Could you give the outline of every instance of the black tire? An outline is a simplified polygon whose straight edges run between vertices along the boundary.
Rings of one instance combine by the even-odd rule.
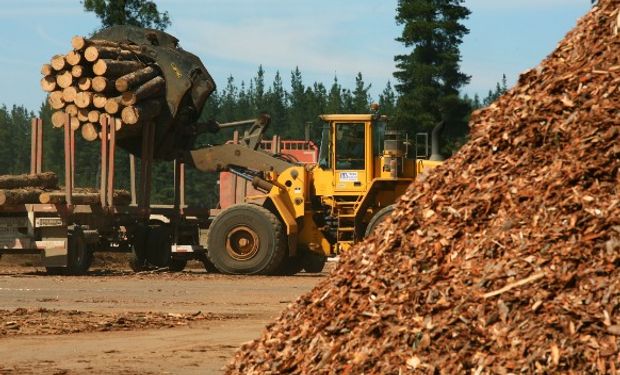
[[[65,267],[45,267],[46,269],[46,273],[53,276],[56,275],[66,275],[67,273],[67,268]]]
[[[286,257],[282,262],[276,273],[277,275],[286,276],[292,276],[298,273],[303,270],[303,265],[302,261],[301,256],[298,255],[293,257]]]
[[[388,218],[395,209],[395,205],[390,205],[383,208],[376,213],[371,219],[366,229],[365,233],[365,237],[368,237],[384,220]]]
[[[68,239],[67,273],[71,275],[81,275],[86,274],[92,263],[93,259],[93,254],[92,247],[87,242],[81,228],[77,227],[69,230]]]
[[[146,259],[146,241],[148,234],[148,226],[140,224],[134,230],[131,242],[131,255],[129,261],[129,267],[135,272],[139,272],[144,271],[149,269]]]
[[[148,263],[160,268],[167,267],[170,265],[171,257],[171,252],[172,232],[169,226],[163,223],[161,224],[153,224],[149,225],[146,241],[145,257]]]
[[[175,258],[171,258],[168,266],[170,271],[173,272],[182,272],[185,268],[187,264],[187,259]]]
[[[237,204],[226,209],[215,218],[209,229],[207,245],[207,256],[216,268],[223,273],[232,274],[258,274],[267,275],[276,273],[286,254],[286,238],[281,222],[273,213],[263,207],[250,204]]]
[[[323,255],[309,251],[305,251],[302,255],[301,262],[304,270],[309,273],[321,273],[327,261],[327,257]]]

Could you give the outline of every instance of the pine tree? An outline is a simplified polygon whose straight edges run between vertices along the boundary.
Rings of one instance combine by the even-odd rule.
[[[232,75],[228,77],[226,86],[223,90],[222,94],[220,110],[221,116],[218,120],[223,122],[232,121],[239,118],[237,116],[238,110],[237,106],[238,104],[238,90],[235,84],[233,76]]]
[[[300,138],[303,134],[303,126],[307,121],[311,120],[307,114],[307,97],[305,87],[303,83],[302,74],[297,66],[291,74],[291,91],[288,96],[289,108],[289,121],[286,128],[281,135],[284,137],[293,138]]]
[[[153,28],[161,30],[165,30],[171,23],[168,12],[159,12],[157,6],[154,1],[144,0],[83,0],[82,3],[86,11],[93,12],[101,21],[103,29],[115,25],[131,25],[135,26]]]
[[[265,78],[264,76],[265,72],[262,65],[260,65],[256,75],[253,80],[254,87],[254,91],[252,96],[252,100],[253,106],[255,112],[261,112],[265,111]]]
[[[394,75],[398,82],[395,86],[400,95],[397,110],[397,123],[406,128],[427,131],[442,120],[446,122],[447,131],[454,136],[466,133],[465,119],[470,110],[467,104],[459,96],[459,89],[469,82],[470,77],[462,73],[459,68],[460,58],[459,46],[463,38],[469,31],[461,22],[469,16],[470,11],[462,5],[463,0],[399,0],[396,19],[398,24],[403,25],[402,35],[397,40],[413,50],[408,54],[396,56],[397,70]]]
[[[359,72],[355,78],[356,84],[353,93],[352,113],[369,113],[370,109],[370,104],[371,100],[369,92],[371,85],[365,86],[364,80],[361,72]]]
[[[342,96],[341,97],[342,86],[339,84],[337,76],[335,76],[327,98],[327,102],[326,111],[328,113],[342,113],[343,109]]]
[[[251,82],[250,87],[246,93],[245,83],[246,82],[242,81],[238,96],[237,107],[238,107],[236,112],[237,116],[236,120],[241,119],[248,119],[254,116],[251,100],[252,100],[252,92],[254,88]]]
[[[287,94],[283,86],[283,83],[279,71],[275,75],[272,85],[265,95],[265,106],[264,110],[271,115],[272,122],[271,123],[271,132],[281,134],[282,130],[286,128],[287,118],[287,109],[286,98]]]
[[[380,113],[386,115],[390,118],[395,115],[396,103],[396,96],[390,81],[388,81],[383,91],[379,96]]]

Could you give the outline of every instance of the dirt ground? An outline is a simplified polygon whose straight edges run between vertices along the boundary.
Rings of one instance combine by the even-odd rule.
[[[124,254],[100,255],[87,276],[47,276],[35,257],[3,256],[0,260],[0,374],[212,374],[218,374],[240,344],[258,337],[264,326],[299,296],[311,288],[327,274],[314,275],[302,273],[291,277],[240,277],[206,273],[199,263],[190,262],[189,269],[181,273],[131,273],[127,267]],[[334,267],[328,262],[327,271]]]

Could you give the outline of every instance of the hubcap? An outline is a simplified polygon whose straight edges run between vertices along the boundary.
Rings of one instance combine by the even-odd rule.
[[[234,259],[239,261],[243,261],[251,259],[258,253],[260,242],[257,233],[252,229],[246,226],[237,226],[228,233],[226,240],[226,249],[229,255]]]

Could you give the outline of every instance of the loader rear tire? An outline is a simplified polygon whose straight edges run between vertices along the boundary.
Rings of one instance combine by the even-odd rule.
[[[237,204],[226,209],[218,215],[210,226],[207,244],[207,256],[216,268],[223,273],[230,274],[253,274],[268,275],[275,274],[282,263],[286,254],[286,236],[280,221],[273,213],[261,206],[250,204]]]
[[[365,237],[370,236],[377,227],[385,220],[390,216],[395,209],[395,205],[390,205],[383,208],[376,213],[371,219],[366,229],[365,233]]]

